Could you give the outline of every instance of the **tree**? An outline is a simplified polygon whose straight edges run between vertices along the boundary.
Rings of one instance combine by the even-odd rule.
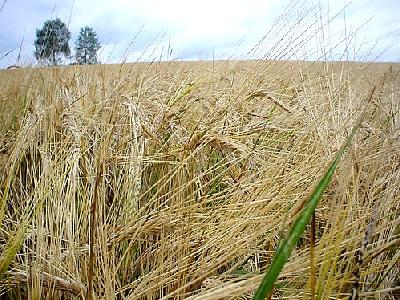
[[[62,56],[68,57],[70,53],[69,41],[71,37],[71,34],[68,29],[66,25],[58,18],[54,20],[47,20],[44,24],[43,29],[36,29],[36,35],[35,46],[36,50],[34,54],[37,60],[42,60],[47,62],[53,65],[57,65],[60,61]]]
[[[78,64],[93,64],[98,63],[97,56],[97,52],[100,48],[100,44],[98,40],[97,36],[93,28],[87,26],[80,29],[80,34],[76,42],[76,60]]]

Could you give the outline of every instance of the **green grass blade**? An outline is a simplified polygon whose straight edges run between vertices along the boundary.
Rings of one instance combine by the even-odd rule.
[[[0,259],[0,278],[3,276],[8,269],[9,265],[11,264],[22,245],[25,240],[28,228],[27,224],[23,224],[25,225],[19,227],[16,233],[7,244],[3,253]]]
[[[301,212],[290,229],[287,237],[281,244],[275,254],[270,267],[263,279],[253,298],[255,300],[264,300],[267,294],[271,292],[275,282],[294,248],[302,235],[316,208],[324,192],[328,186],[340,160],[346,150],[351,143],[355,133],[361,124],[361,118],[354,127],[350,134],[343,145],[340,149],[329,167],[309,198]]]

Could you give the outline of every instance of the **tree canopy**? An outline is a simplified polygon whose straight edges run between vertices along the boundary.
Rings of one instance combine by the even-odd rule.
[[[58,18],[54,20],[47,20],[44,24],[43,29],[36,29],[36,35],[35,46],[36,50],[34,54],[37,60],[42,60],[53,65],[57,65],[60,61],[63,56],[68,57],[70,53],[69,41],[71,37],[71,34],[68,29],[65,23],[64,23]]]
[[[75,45],[76,52],[75,56],[77,64],[93,64],[98,63],[97,52],[100,48],[100,44],[98,40],[97,36],[95,32],[91,27],[86,26],[80,30],[80,34],[76,42],[76,47]]]

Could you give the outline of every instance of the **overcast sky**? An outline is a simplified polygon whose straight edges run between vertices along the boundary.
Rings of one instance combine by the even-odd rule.
[[[346,0],[317,0],[313,1],[269,0],[204,0],[200,1],[182,0],[149,0],[141,1],[115,0],[111,1],[67,0],[0,0],[0,67],[16,64],[19,56],[19,64],[35,64],[33,53],[36,29],[41,28],[46,20],[58,17],[67,24],[72,34],[70,45],[72,51],[80,28],[87,25],[94,28],[102,45],[99,55],[101,62],[112,62],[161,59],[182,59],[186,60],[244,58],[321,59],[323,53],[325,59],[351,59],[364,60],[399,61],[400,55],[400,0],[355,0],[350,3]]]

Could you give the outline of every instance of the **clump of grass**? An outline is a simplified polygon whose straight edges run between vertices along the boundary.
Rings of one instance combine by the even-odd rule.
[[[314,253],[315,241],[315,211],[318,204],[328,186],[337,167],[344,153],[350,145],[356,132],[359,128],[361,124],[362,116],[361,116],[343,145],[336,155],[329,167],[305,203],[299,214],[290,228],[287,236],[283,241],[275,253],[268,271],[254,296],[254,299],[265,299],[266,296],[271,293],[275,282],[294,248],[303,234],[309,221],[312,219],[312,235],[310,238],[311,243],[310,248],[313,257]],[[315,299],[315,279],[312,279],[311,298]],[[375,90],[375,89],[375,87],[371,93],[371,99]],[[314,269],[310,276],[314,276],[315,272]],[[315,265],[310,268],[315,269]],[[311,265],[315,263],[312,260]]]

